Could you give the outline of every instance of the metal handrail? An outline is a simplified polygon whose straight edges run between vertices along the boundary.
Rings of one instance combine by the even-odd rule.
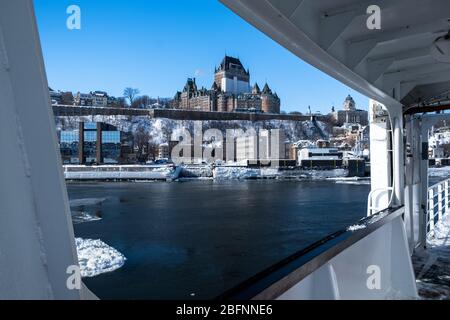
[[[449,191],[450,185],[450,179],[446,179],[428,188],[428,203],[426,217],[426,232],[427,236],[431,235],[434,232],[436,224],[440,222],[450,211]]]
[[[371,216],[376,213],[383,210],[390,206],[390,202],[386,207],[386,208],[379,208],[375,206],[373,206],[373,199],[374,194],[379,192],[378,197],[385,193],[393,192],[395,188],[391,187],[387,187],[385,188],[380,188],[372,190],[370,192],[368,196],[368,200],[367,215],[368,217]]]

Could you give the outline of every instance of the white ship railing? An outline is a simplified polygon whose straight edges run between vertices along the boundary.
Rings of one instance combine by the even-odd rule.
[[[447,179],[436,184],[432,186],[428,189],[428,204],[426,222],[427,220],[426,231],[427,235],[432,235],[434,231],[436,224],[444,218],[448,214],[449,210],[449,195],[450,179]]]
[[[355,225],[332,234],[263,271],[220,296],[219,300],[307,300],[394,299],[417,299],[417,290],[408,245],[403,218],[405,211],[403,207],[397,207],[384,210],[362,220]],[[374,286],[372,280],[377,277],[378,285]]]

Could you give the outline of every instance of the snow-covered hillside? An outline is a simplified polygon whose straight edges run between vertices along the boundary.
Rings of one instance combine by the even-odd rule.
[[[126,132],[136,132],[139,128],[143,128],[150,136],[152,141],[156,143],[166,143],[173,135],[177,137],[182,130],[186,129],[193,133],[194,121],[184,121],[165,119],[153,119],[146,117],[114,116],[87,116],[85,117],[56,117],[56,122],[58,130],[77,130],[79,121],[92,122],[103,122],[115,126],[120,130]],[[241,129],[245,131],[252,129],[257,131],[263,129],[279,129],[284,131],[286,137],[291,143],[300,140],[314,140],[324,138],[329,135],[327,124],[322,122],[303,121],[303,122],[275,120],[257,122],[237,121],[203,121],[203,130],[214,129],[220,129],[224,134],[227,129],[237,130]]]

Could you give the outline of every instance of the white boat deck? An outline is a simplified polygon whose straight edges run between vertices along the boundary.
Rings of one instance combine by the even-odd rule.
[[[413,257],[413,263],[417,279],[417,285],[420,297],[427,300],[446,300],[450,299],[450,215],[447,214],[443,220],[437,224],[433,234],[429,236],[427,249],[417,252]]]

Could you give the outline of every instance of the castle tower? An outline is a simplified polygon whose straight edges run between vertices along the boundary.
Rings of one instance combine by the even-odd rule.
[[[261,94],[261,91],[257,83],[256,82],[252,90],[252,94],[257,95]]]
[[[250,92],[250,74],[248,70],[246,70],[239,59],[227,56],[225,57],[220,65],[215,74],[215,82],[218,88],[223,92],[232,94],[236,95]]]
[[[261,98],[262,101],[261,108],[264,113],[280,113],[280,100],[277,94],[276,93],[274,94],[270,88],[267,83],[266,83],[262,91]]]

